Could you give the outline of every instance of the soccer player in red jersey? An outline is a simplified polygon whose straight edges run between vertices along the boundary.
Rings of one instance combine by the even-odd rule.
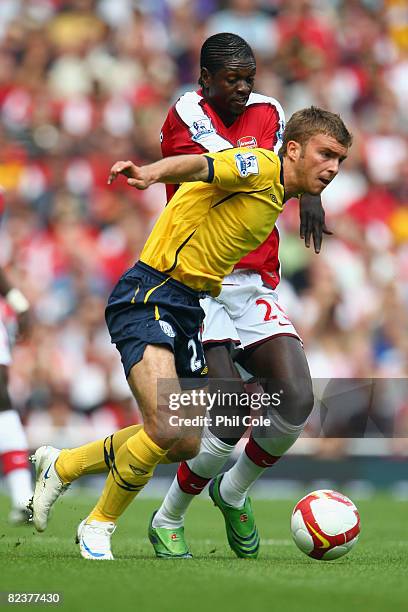
[[[184,515],[193,498],[199,494],[211,479],[210,496],[224,515],[229,543],[239,557],[256,557],[259,549],[259,539],[248,494],[251,485],[292,446],[302,431],[313,404],[312,383],[301,341],[293,325],[279,304],[275,290],[280,280],[279,247],[279,233],[276,226],[266,241],[239,262],[232,273],[224,279],[222,293],[216,298],[207,297],[200,302],[206,314],[202,335],[210,379],[237,379],[238,375],[230,360],[230,345],[240,346],[239,363],[252,375],[267,379],[263,389],[272,393],[277,385],[285,391],[283,405],[271,411],[272,423],[266,437],[257,437],[253,431],[237,463],[225,474],[217,476],[246,427],[242,424],[221,437],[217,431],[207,429],[203,437],[199,455],[180,464],[175,478],[159,510],[153,515],[149,529],[149,536],[158,557],[191,556],[184,538]],[[260,147],[279,151],[285,123],[283,109],[276,99],[252,92],[256,70],[254,54],[247,42],[235,34],[221,33],[210,37],[204,42],[201,52],[200,90],[185,93],[170,110],[162,128],[161,143],[163,156],[217,151],[239,146]],[[323,233],[329,233],[324,223],[324,213],[319,197],[305,195],[300,199],[301,233],[308,247],[313,234],[315,251],[319,253]],[[240,391],[241,383],[221,385],[227,392]],[[177,186],[167,185],[168,199],[173,195]]]

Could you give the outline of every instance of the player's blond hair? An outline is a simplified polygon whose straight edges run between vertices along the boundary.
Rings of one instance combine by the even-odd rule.
[[[311,106],[312,107],[302,109],[294,113],[289,120],[286,125],[283,136],[283,142],[280,150],[280,154],[285,155],[287,151],[287,142],[294,141],[300,143],[303,148],[312,136],[322,133],[335,138],[339,143],[348,148],[352,143],[352,135],[348,130],[343,121],[339,115],[317,107]]]

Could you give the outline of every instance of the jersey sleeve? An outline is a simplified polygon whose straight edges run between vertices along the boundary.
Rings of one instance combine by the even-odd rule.
[[[256,102],[262,106],[262,111],[260,110],[259,114],[263,119],[261,137],[259,140],[259,147],[271,150],[277,154],[282,144],[283,134],[285,126],[285,115],[282,106],[276,99],[258,94],[253,94],[256,98]]]
[[[185,154],[202,153],[203,149],[195,144],[192,140],[188,128],[179,120],[174,105],[170,110],[162,127],[160,138],[161,144],[162,156],[166,157]]]
[[[202,148],[192,141],[190,133],[186,125],[183,124],[177,114],[174,105],[169,111],[161,130],[160,138],[162,158],[185,154],[199,154],[203,152]],[[166,192],[167,201],[168,203],[178,189],[178,185],[172,184],[166,184]]]
[[[273,153],[256,149],[242,149],[238,148],[210,154],[206,154],[206,157],[213,159],[212,183],[219,186],[223,190],[230,192],[246,192],[261,191],[271,185],[278,175],[278,170],[279,166],[277,158]]]
[[[161,131],[160,137],[162,156],[166,157],[185,154],[199,154],[208,151],[216,151],[233,147],[231,143],[220,136],[213,126],[211,120],[206,114],[200,104],[201,97],[195,92],[186,92],[169,111]],[[178,189],[178,185],[166,185],[167,203]]]

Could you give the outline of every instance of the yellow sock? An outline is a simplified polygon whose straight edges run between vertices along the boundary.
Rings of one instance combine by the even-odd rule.
[[[127,427],[118,431],[104,439],[99,440],[73,449],[63,449],[58,458],[55,465],[57,471],[63,483],[69,483],[86,474],[93,474],[109,472],[116,454],[119,449],[129,438],[137,433],[143,426],[139,424]]]
[[[115,522],[139,492],[145,486],[152,476],[156,466],[166,454],[167,450],[160,448],[146,433],[143,428],[125,442],[116,454],[113,464],[106,481],[103,493],[89,516],[87,520],[110,521]]]

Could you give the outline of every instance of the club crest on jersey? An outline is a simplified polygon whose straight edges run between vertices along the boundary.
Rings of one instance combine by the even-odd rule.
[[[247,147],[252,148],[257,147],[257,141],[255,137],[253,136],[247,136],[240,138],[237,142],[237,146],[242,147]]]
[[[241,177],[246,177],[250,174],[259,174],[259,170],[257,157],[251,153],[238,153],[234,155],[237,168]]]
[[[281,147],[283,140],[283,135],[285,127],[285,121],[281,119],[279,122],[279,130],[277,133],[277,141],[274,149],[275,151]]]
[[[162,330],[167,336],[172,337],[172,338],[176,336],[176,334],[173,328],[170,324],[165,321],[161,320],[159,320],[159,323]]]
[[[211,122],[211,119],[207,117],[202,118],[197,120],[193,122],[192,126],[190,127],[190,131],[192,135],[192,141],[199,142],[201,138],[210,134],[215,133],[214,129]]]

